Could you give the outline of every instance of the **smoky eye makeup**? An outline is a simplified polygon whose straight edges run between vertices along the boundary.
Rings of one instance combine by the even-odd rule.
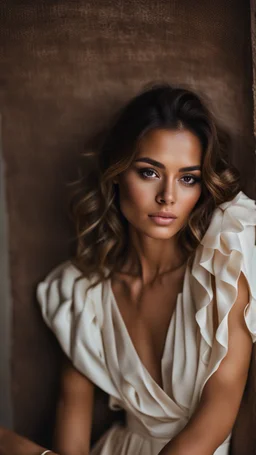
[[[158,172],[151,168],[137,168],[137,171],[140,176],[145,179],[147,179],[159,177]]]
[[[201,176],[196,175],[192,174],[185,174],[187,175],[183,175],[179,180],[183,181],[183,183],[187,186],[193,186],[198,183],[201,183],[202,179],[201,180]],[[189,179],[190,181],[190,182],[188,181]]]
[[[141,178],[145,180],[153,180],[161,178],[161,175],[159,175],[159,171],[151,167],[139,167],[135,166],[135,170],[140,177]],[[181,182],[184,186],[189,186],[191,187],[197,184],[200,184],[202,180],[200,175],[199,175],[187,172],[189,173],[183,173],[177,180]],[[184,170],[185,172],[185,167]]]

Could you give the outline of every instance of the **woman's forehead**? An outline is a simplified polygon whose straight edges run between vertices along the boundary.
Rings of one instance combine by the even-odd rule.
[[[162,165],[168,165],[168,163],[173,161],[182,163],[187,162],[192,162],[193,165],[200,164],[202,152],[202,147],[200,141],[197,136],[188,130],[178,130],[157,129],[149,131],[139,141],[136,148],[136,154],[133,160],[137,160],[143,158],[150,158],[161,163],[163,161]]]

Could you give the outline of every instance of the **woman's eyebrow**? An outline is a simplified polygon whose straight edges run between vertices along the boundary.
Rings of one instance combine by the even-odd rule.
[[[150,158],[144,157],[142,158],[136,159],[135,162],[144,162],[150,164],[151,164],[162,169],[166,169],[165,168],[164,164]],[[201,166],[199,165],[193,165],[195,166],[190,166],[181,168],[180,167],[179,172],[192,171],[201,170]]]
[[[184,167],[179,169],[179,172],[190,171],[192,171],[201,170],[201,166],[200,165],[196,165],[194,166]]]
[[[155,166],[160,168],[165,169],[165,166],[161,163],[150,158],[144,157],[142,158],[136,159],[135,162],[143,162],[154,165]]]

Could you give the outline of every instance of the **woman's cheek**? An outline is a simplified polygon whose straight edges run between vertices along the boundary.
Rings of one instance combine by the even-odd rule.
[[[193,209],[196,203],[200,196],[201,190],[197,187],[190,187],[182,185],[179,185],[176,192],[175,205],[174,203],[173,209],[175,206],[179,207],[179,211],[180,215],[183,215],[183,217],[187,217]]]
[[[123,185],[123,187],[121,192],[124,196],[124,200],[132,205],[144,206],[150,198],[151,196],[151,192],[152,192],[148,184],[146,186],[144,181],[140,180],[136,177],[132,176],[128,177],[124,180]]]
[[[201,189],[200,187],[195,189],[194,193],[188,201],[187,199],[186,210],[186,217],[188,217],[190,215],[199,199],[201,194]]]
[[[139,204],[143,195],[138,186],[138,185],[134,184],[134,182],[124,181],[119,187],[119,193],[120,207],[123,214],[127,219],[129,219],[136,209],[136,208]]]

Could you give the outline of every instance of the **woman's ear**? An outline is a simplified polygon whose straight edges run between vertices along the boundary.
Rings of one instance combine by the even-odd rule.
[[[119,180],[117,176],[116,178],[113,179],[113,184],[119,184]]]

